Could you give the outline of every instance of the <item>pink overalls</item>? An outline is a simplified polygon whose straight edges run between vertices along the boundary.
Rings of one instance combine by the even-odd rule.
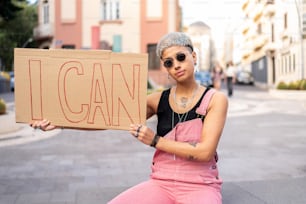
[[[110,202],[112,204],[116,203],[125,204],[184,204],[218,204],[222,203],[221,188],[222,180],[220,180],[216,163],[217,157],[217,153],[215,158],[208,162],[200,162],[184,159],[157,149],[153,157],[151,179],[127,190]],[[192,120],[179,123],[167,134],[164,137],[171,140],[186,142],[199,142],[202,130],[203,123],[200,117]],[[200,106],[196,111],[198,114],[205,115],[211,97],[216,90],[212,89],[205,94]]]

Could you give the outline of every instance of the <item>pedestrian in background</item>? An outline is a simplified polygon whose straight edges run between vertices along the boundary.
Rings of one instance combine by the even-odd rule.
[[[222,82],[224,78],[224,74],[223,69],[220,65],[219,63],[216,63],[214,67],[212,72],[213,86],[215,89],[220,90],[221,88]]]
[[[147,98],[147,119],[157,114],[157,123],[156,132],[150,128],[143,124],[131,124],[130,129],[131,135],[141,142],[156,149],[151,166],[152,172],[149,180],[139,184],[125,191],[110,201],[110,204],[164,204],[181,203],[188,204],[201,203],[218,204],[222,203],[221,188],[222,181],[219,175],[217,164],[218,159],[217,152],[218,144],[225,124],[228,104],[227,98],[223,93],[211,88],[197,84],[194,75],[194,67],[197,57],[190,39],[186,34],[178,32],[173,32],[162,37],[157,46],[157,54],[168,73],[176,82],[174,86],[161,92],[157,92],[150,94]],[[34,127],[39,127],[44,130],[53,129],[55,128],[48,120],[34,122],[30,125]]]
[[[231,61],[227,63],[226,74],[225,72],[226,76],[226,80],[228,96],[231,97],[233,94],[233,87],[236,79],[235,74],[235,69],[232,61]]]

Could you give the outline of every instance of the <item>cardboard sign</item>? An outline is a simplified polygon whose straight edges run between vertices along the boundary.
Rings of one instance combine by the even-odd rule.
[[[96,129],[117,129],[128,130],[131,124],[145,124],[146,118],[146,102],[148,58],[147,54],[113,53],[111,51],[93,50],[49,50],[16,48],[14,51],[15,77],[15,92],[16,122],[26,123],[35,120],[49,119],[53,125],[68,127]]]

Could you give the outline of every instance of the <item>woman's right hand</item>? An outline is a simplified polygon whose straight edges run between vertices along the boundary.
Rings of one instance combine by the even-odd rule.
[[[30,126],[36,129],[37,128],[42,129],[40,130],[47,131],[52,130],[57,128],[57,126],[51,125],[50,121],[46,119],[44,119],[40,121],[32,121],[30,124]]]

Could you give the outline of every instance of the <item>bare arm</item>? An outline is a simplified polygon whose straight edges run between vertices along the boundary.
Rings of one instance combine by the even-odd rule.
[[[201,141],[198,143],[191,143],[172,141],[165,138],[160,138],[157,144],[156,148],[181,157],[198,161],[208,161],[213,158],[217,148],[219,140],[221,136],[225,123],[227,113],[228,103],[226,96],[220,92],[216,92],[213,97],[209,105],[206,117],[205,118],[205,124],[202,130]]]

